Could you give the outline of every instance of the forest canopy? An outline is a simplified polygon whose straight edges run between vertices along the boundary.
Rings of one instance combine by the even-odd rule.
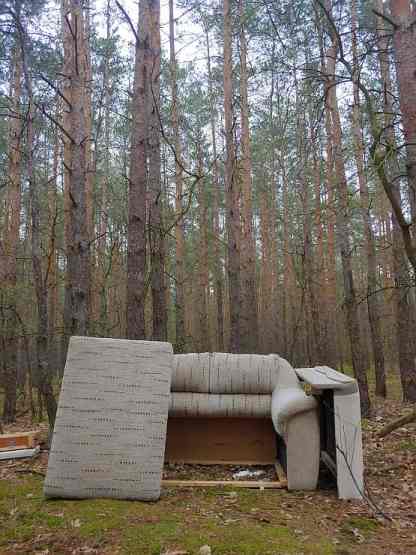
[[[359,383],[363,415],[369,414],[368,374],[374,371],[376,395],[386,397],[386,374],[399,371],[404,401],[416,402],[416,234],[416,6],[414,0],[282,0],[179,0],[161,4],[158,0],[0,0],[0,383],[3,387],[3,420],[14,421],[19,396],[27,392],[34,412],[33,391],[37,390],[52,424],[56,410],[55,387],[62,373],[70,335],[169,340],[177,352],[223,351],[245,353],[278,353],[297,366],[327,365],[354,374]]]

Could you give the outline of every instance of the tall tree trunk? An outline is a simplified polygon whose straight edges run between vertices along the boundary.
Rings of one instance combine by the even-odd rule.
[[[198,348],[199,352],[210,352],[210,346],[208,312],[208,291],[209,283],[208,260],[208,211],[206,193],[205,187],[206,183],[203,177],[203,157],[201,145],[202,136],[197,141],[198,173],[201,177],[198,182],[198,212],[199,234],[198,263],[198,274],[199,280],[197,298],[199,323],[198,328]]]
[[[101,333],[107,333],[108,325],[108,304],[106,280],[107,279],[106,264],[106,253],[108,222],[108,212],[110,184],[111,157],[110,144],[111,125],[110,112],[111,95],[110,70],[110,48],[109,46],[111,38],[111,0],[107,0],[106,13],[106,33],[107,47],[105,57],[103,81],[104,95],[104,176],[101,176],[101,192],[100,196],[97,245],[97,267],[96,278],[97,282],[93,289],[98,298],[94,304],[98,307],[97,314],[98,312],[99,328]],[[112,258],[112,249],[108,255]]]
[[[207,52],[207,59],[208,81],[210,109],[210,116],[211,138],[213,154],[213,204],[212,208],[213,218],[214,249],[214,285],[216,304],[216,349],[220,352],[224,351],[224,318],[223,295],[223,278],[221,244],[221,235],[219,211],[220,203],[220,185],[217,151],[216,130],[217,112],[216,114],[211,64],[209,31],[205,24],[205,32]]]
[[[163,198],[161,186],[160,122],[160,58],[161,54],[160,35],[160,0],[148,0],[149,17],[150,27],[149,32],[150,60],[148,107],[149,105],[148,134],[149,182],[150,205],[149,216],[149,235],[151,266],[151,284],[153,315],[153,330],[152,339],[165,341],[167,337],[167,314],[165,276],[165,251],[163,221],[162,214]]]
[[[184,286],[185,276],[184,265],[185,247],[184,238],[183,205],[182,199],[183,193],[183,175],[181,142],[179,125],[178,104],[177,69],[177,65],[175,49],[175,30],[174,9],[173,0],[169,0],[169,16],[170,62],[172,101],[171,113],[175,152],[175,209],[176,213],[175,236],[175,247],[176,251],[175,264],[176,271],[175,280],[175,329],[176,333],[175,352],[180,353],[184,352],[186,343],[185,328],[185,301]]]
[[[412,225],[416,226],[416,107],[415,103],[416,93],[416,57],[415,53],[416,35],[416,8],[413,0],[390,0],[390,9],[396,26],[393,33],[393,41],[396,64],[396,71],[400,94],[400,107],[402,114],[402,121],[406,146],[407,159],[406,164]]]
[[[282,174],[283,186],[282,190],[283,210],[283,290],[282,313],[284,336],[284,350],[285,356],[289,361],[293,361],[296,338],[295,289],[295,274],[291,249],[291,242],[290,238],[291,232],[289,205],[288,183],[286,174],[282,166]]]
[[[245,31],[245,19],[244,0],[239,0],[240,52],[240,88],[241,110],[241,186],[242,192],[241,203],[242,229],[241,240],[245,247],[241,251],[241,352],[256,353],[258,349],[258,324],[256,278],[256,252],[253,226],[251,160],[250,132],[249,125],[248,87],[247,64],[247,47]]]
[[[13,54],[11,72],[11,94],[13,115],[10,119],[9,129],[8,164],[7,203],[5,217],[4,233],[1,248],[1,268],[0,299],[2,327],[1,348],[3,359],[5,399],[3,409],[3,422],[15,422],[16,414],[17,386],[17,352],[18,348],[17,329],[18,324],[17,305],[17,252],[19,241],[21,202],[21,178],[22,116],[20,111],[22,80],[22,63],[21,50],[18,39],[16,39]]]
[[[396,290],[393,298],[395,306],[396,331],[399,368],[404,400],[411,401],[416,401],[416,352],[413,323],[415,312],[415,306],[410,293],[410,274],[404,248],[402,228],[396,216],[396,211],[392,212],[393,258],[393,271]],[[384,133],[385,141],[392,153],[389,157],[387,170],[390,182],[394,184],[393,188],[396,201],[401,209],[401,195],[399,182],[397,178],[400,174],[400,169],[396,154],[397,149],[393,123],[392,88],[390,70],[388,32],[385,26],[385,20],[381,17],[377,17],[377,29],[379,41],[379,62],[383,89]],[[378,12],[382,14],[385,8],[381,0],[376,0],[375,4]]]
[[[327,363],[330,367],[337,368],[340,360],[341,351],[340,344],[340,335],[338,329],[337,316],[338,312],[337,307],[337,273],[335,248],[336,244],[335,232],[336,222],[335,190],[336,186],[335,182],[334,159],[333,147],[331,139],[331,120],[329,90],[330,83],[326,81],[324,93],[325,95],[324,108],[325,133],[326,139],[325,150],[326,154],[325,171],[326,201],[325,212],[327,231],[327,245],[324,272],[325,270],[325,294],[327,302],[327,310],[325,314],[325,320],[323,333],[327,347],[327,354],[326,359]],[[324,75],[327,75],[325,56],[323,43],[322,28],[318,25],[318,33],[320,48],[321,66],[321,70]]]
[[[58,307],[58,276],[57,253],[57,232],[58,214],[57,193],[58,173],[59,151],[59,137],[58,130],[55,130],[54,135],[53,160],[52,175],[49,181],[48,190],[48,218],[49,234],[47,280],[48,302],[48,362],[51,369],[57,370],[58,358],[56,335]],[[57,117],[59,120],[59,113]],[[57,98],[58,106],[59,102]]]
[[[269,353],[274,351],[274,337],[272,323],[274,321],[273,306],[271,299],[271,293],[274,288],[274,283],[272,244],[272,236],[271,229],[272,225],[271,218],[271,207],[270,196],[266,188],[267,178],[265,175],[261,188],[258,192],[259,198],[260,220],[261,257],[260,290],[260,332],[259,337],[261,338],[259,347],[262,353]]]
[[[228,265],[227,269],[229,293],[230,329],[229,351],[236,353],[240,352],[240,315],[241,311],[240,260],[239,240],[240,236],[240,214],[238,181],[235,174],[235,149],[233,131],[233,101],[232,78],[232,37],[231,0],[223,0],[224,47],[224,111],[226,154],[225,172],[226,216],[228,240],[227,238]]]
[[[146,203],[147,181],[147,162],[146,158],[148,130],[147,125],[147,102],[150,76],[149,71],[149,32],[150,24],[147,0],[139,0],[139,24],[138,29],[139,39],[136,44],[135,70],[133,90],[132,111],[133,117],[131,137],[128,203],[128,240],[127,263],[127,338],[132,339],[145,339],[145,333],[146,264]]]
[[[325,327],[323,322],[327,315],[327,300],[323,290],[325,271],[324,242],[324,233],[322,219],[321,186],[321,171],[319,158],[320,150],[319,144],[316,132],[311,131],[311,135],[313,162],[313,175],[314,185],[313,190],[314,194],[313,203],[313,225],[317,244],[312,263],[314,297],[314,301],[313,305],[318,313],[315,317],[318,328],[317,332],[319,340],[317,347],[317,352],[318,362],[322,364],[328,364],[327,339],[325,332]]]
[[[375,241],[371,221],[369,192],[364,167],[364,149],[360,121],[360,102],[358,82],[359,74],[357,48],[357,17],[355,0],[351,0],[352,47],[353,55],[353,88],[354,102],[352,116],[352,125],[354,144],[354,152],[359,184],[361,204],[361,210],[364,230],[367,265],[367,304],[371,335],[371,341],[374,361],[376,385],[375,390],[377,396],[386,397],[386,383],[384,353],[384,345],[381,326],[381,310],[380,301],[377,291],[378,287],[377,264]]]
[[[36,348],[37,369],[39,388],[45,402],[48,416],[50,435],[53,430],[57,406],[52,387],[51,375],[48,357],[48,295],[47,278],[43,275],[42,264],[41,231],[41,208],[38,187],[35,181],[33,153],[34,149],[34,102],[32,82],[27,63],[28,50],[27,46],[28,42],[26,32],[18,15],[17,24],[19,31],[24,78],[28,101],[27,120],[26,124],[27,136],[26,152],[27,162],[27,172],[31,210],[31,251],[33,274],[37,306],[37,325]]]
[[[84,145],[85,149],[86,171],[86,191],[85,196],[88,240],[93,243],[94,235],[94,221],[93,198],[93,185],[95,169],[92,153],[92,86],[93,82],[91,58],[91,48],[90,44],[91,26],[90,16],[91,12],[90,0],[83,0],[83,16],[84,20],[83,39],[81,45],[80,54],[84,68],[84,74],[85,84],[83,88],[84,95],[85,117],[85,127],[86,139]]]
[[[363,363],[364,359],[364,348],[361,333],[352,266],[352,253],[350,241],[348,190],[342,148],[342,132],[336,92],[335,69],[337,39],[332,31],[332,44],[327,53],[327,73],[329,105],[331,117],[331,141],[333,149],[337,189],[337,234],[341,256],[344,291],[344,303],[346,314],[346,320],[352,359],[353,371],[358,383],[360,392],[361,410],[363,416],[369,416],[371,405],[369,396],[366,369]],[[331,0],[327,4],[331,8]]]
[[[69,63],[71,109],[68,116],[70,143],[70,152],[71,162],[69,176],[69,241],[67,261],[71,317],[70,334],[87,335],[88,331],[90,272],[90,243],[88,235],[87,206],[86,198],[87,166],[85,148],[85,142],[91,139],[87,136],[85,110],[85,92],[86,80],[85,67],[80,58],[80,54],[84,39],[84,29],[83,12],[80,0],[70,0],[70,19],[66,18],[66,24],[70,29],[70,65]]]
[[[71,106],[71,94],[72,90],[70,84],[71,50],[72,46],[70,29],[67,23],[70,13],[69,0],[61,0],[61,18],[63,53],[63,65],[62,69],[63,77],[63,94],[67,102],[63,101],[62,120],[62,125],[64,130],[69,132],[70,125],[69,121]],[[68,268],[70,241],[70,194],[71,144],[70,138],[66,133],[62,133],[61,139],[63,142],[63,163],[64,185],[64,248],[67,268]],[[69,273],[67,269],[64,279],[64,293],[63,326],[64,332],[62,337],[61,354],[61,367],[64,368],[69,338],[71,334],[71,289],[69,279]]]

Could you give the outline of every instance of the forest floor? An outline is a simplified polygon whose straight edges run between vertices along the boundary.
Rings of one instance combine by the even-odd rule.
[[[377,439],[377,433],[388,421],[402,414],[406,408],[399,402],[398,383],[393,383],[391,400],[374,402],[374,412],[372,418],[363,422],[366,481],[369,495],[379,511],[379,515],[367,502],[340,501],[333,488],[311,492],[288,492],[284,490],[249,490],[233,488],[181,489],[163,489],[161,500],[153,503],[107,500],[44,500],[42,486],[47,464],[47,451],[43,452],[34,460],[0,461],[0,554],[83,554],[194,555],[204,545],[210,545],[213,555],[267,555],[278,554],[307,555],[365,555],[416,555],[416,428],[414,424],[399,429],[382,439]],[[192,467],[187,478],[207,478],[227,479],[235,469],[214,468],[209,471],[200,467]],[[17,424],[6,427],[7,431],[37,428],[22,416]],[[179,475],[189,469],[166,468],[166,476]]]

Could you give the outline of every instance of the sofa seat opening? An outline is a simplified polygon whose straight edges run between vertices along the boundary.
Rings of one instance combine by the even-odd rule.
[[[211,417],[183,417],[169,416],[167,430],[167,438],[165,456],[165,462],[174,463],[205,464],[266,465],[274,464],[277,460],[277,438],[271,418],[223,417],[219,418]]]

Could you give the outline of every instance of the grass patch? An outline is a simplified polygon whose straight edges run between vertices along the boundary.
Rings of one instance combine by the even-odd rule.
[[[14,544],[31,545],[34,539],[38,537],[36,546],[56,547],[57,554],[65,540],[71,544],[101,546],[103,553],[111,553],[115,546],[123,554],[158,555],[166,550],[183,549],[194,555],[204,543],[210,545],[215,555],[270,555],[303,553],[313,555],[334,555],[334,546],[316,532],[314,524],[304,531],[296,528],[305,528],[305,521],[286,521],[280,508],[280,500],[284,500],[284,492],[237,491],[238,499],[231,504],[223,489],[191,490],[167,490],[158,503],[135,502],[106,499],[84,500],[45,500],[42,493],[42,478],[27,476],[20,479],[0,482],[0,553]],[[264,522],[257,517],[266,511],[271,517]]]
[[[399,448],[403,450],[407,450],[412,452],[416,452],[416,440],[412,440],[411,439],[403,441],[399,444]]]
[[[353,533],[355,536],[357,531],[362,537],[367,539],[369,537],[378,529],[379,525],[376,521],[370,518],[356,516],[348,518],[342,527],[343,531],[349,534]]]

